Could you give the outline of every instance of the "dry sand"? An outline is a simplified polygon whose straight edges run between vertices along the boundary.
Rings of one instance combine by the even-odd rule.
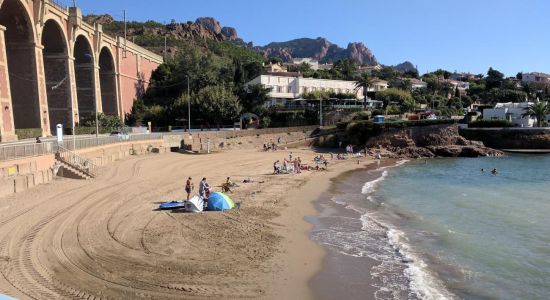
[[[61,180],[0,200],[0,292],[22,299],[143,299],[263,298],[268,299],[306,299],[311,297],[307,282],[321,267],[323,251],[306,236],[310,226],[304,220],[304,215],[316,213],[311,203],[328,185],[328,180],[341,172],[358,167],[355,161],[337,162],[329,166],[330,171],[307,172],[297,175],[271,175],[273,162],[288,155],[288,151],[266,153],[253,150],[242,150],[201,156],[174,154],[141,156],[118,162],[103,169],[99,177],[90,181]],[[242,204],[240,209],[224,212],[209,212],[196,214],[156,211],[159,202],[183,199],[183,183],[188,176],[192,176],[196,186],[204,175],[212,185],[219,186],[227,175],[238,182],[249,177],[257,183],[241,184],[231,196]],[[305,149],[292,151],[306,161],[311,161],[315,154]]]

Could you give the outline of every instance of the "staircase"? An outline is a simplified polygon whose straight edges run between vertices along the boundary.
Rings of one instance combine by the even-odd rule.
[[[57,162],[61,167],[59,171],[61,176],[70,178],[87,180],[96,177],[96,167],[91,160],[85,158],[80,156],[76,153],[69,150],[59,145],[55,157]]]

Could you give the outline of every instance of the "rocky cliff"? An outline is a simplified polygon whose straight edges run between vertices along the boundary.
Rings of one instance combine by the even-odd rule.
[[[372,154],[379,151],[386,157],[395,158],[421,158],[444,157],[468,157],[491,156],[500,156],[503,154],[501,151],[486,147],[482,142],[470,141],[459,135],[458,125],[434,125],[433,126],[417,127],[412,127],[401,129],[394,129],[372,138],[367,141],[366,145],[370,150]]]
[[[276,57],[288,62],[295,58],[314,58],[322,62],[333,62],[343,59],[351,59],[362,65],[374,65],[378,63],[372,51],[362,43],[349,43],[347,48],[342,48],[324,38],[311,39],[307,38],[292,40],[287,42],[271,43],[263,47],[255,47],[250,43],[245,43],[239,36],[235,28],[222,26],[217,19],[209,17],[201,17],[193,22],[179,23],[174,21],[165,25],[154,21],[142,22],[127,22],[127,34],[129,39],[144,37],[149,41],[159,38],[163,40],[165,35],[174,40],[197,41],[213,40],[218,41],[228,41],[253,50],[267,58]],[[90,24],[96,23],[104,25],[104,31],[110,35],[119,36],[124,36],[124,26],[122,22],[114,20],[110,15],[89,15],[84,17],[84,21]],[[158,52],[164,49],[157,46],[150,49]],[[149,45],[141,45],[146,47]]]
[[[318,60],[323,63],[334,62],[343,59],[352,59],[357,63],[363,65],[374,65],[379,64],[371,50],[362,43],[351,43],[344,49],[324,38],[319,38],[315,39],[305,38],[292,40],[287,42],[275,42],[262,47],[255,47],[256,50],[265,57],[277,57],[289,63],[294,58],[313,58]]]

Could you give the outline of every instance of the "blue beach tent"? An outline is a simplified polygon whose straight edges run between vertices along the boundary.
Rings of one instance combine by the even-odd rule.
[[[221,211],[233,209],[235,206],[235,204],[231,198],[226,195],[222,193],[216,192],[215,192],[211,194],[210,195],[208,199],[208,210],[211,211]]]

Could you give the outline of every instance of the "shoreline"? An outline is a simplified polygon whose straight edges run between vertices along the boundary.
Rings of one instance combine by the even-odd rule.
[[[311,285],[312,279],[324,268],[324,261],[328,253],[327,249],[311,239],[311,232],[315,226],[307,219],[321,213],[316,206],[317,201],[330,190],[334,179],[348,172],[358,170],[374,164],[374,160],[364,157],[359,165],[349,163],[350,161],[339,162],[330,166],[328,173],[312,175],[304,185],[295,190],[289,192],[287,199],[289,206],[274,221],[278,223],[283,223],[284,227],[277,230],[278,234],[285,237],[281,246],[281,250],[274,258],[277,271],[273,274],[270,294],[277,299],[316,299],[314,290]]]
[[[310,280],[310,287],[315,295],[315,299],[335,299],[339,297],[345,297],[345,299],[376,299],[376,295],[384,284],[377,278],[373,277],[371,273],[382,262],[368,256],[344,254],[330,243],[326,244],[324,237],[327,233],[331,235],[333,229],[342,226],[354,231],[363,232],[362,224],[344,225],[350,220],[360,221],[363,214],[353,208],[338,202],[338,197],[348,193],[350,185],[356,188],[358,182],[364,187],[365,182],[376,182],[381,176],[375,172],[381,169],[391,168],[399,165],[397,160],[388,159],[382,162],[374,161],[362,168],[343,172],[331,179],[330,189],[323,197],[319,197],[314,203],[318,214],[307,219],[314,229],[308,237],[324,249],[325,256],[323,257],[322,266],[319,270]],[[354,190],[350,193],[362,196],[361,190]]]

